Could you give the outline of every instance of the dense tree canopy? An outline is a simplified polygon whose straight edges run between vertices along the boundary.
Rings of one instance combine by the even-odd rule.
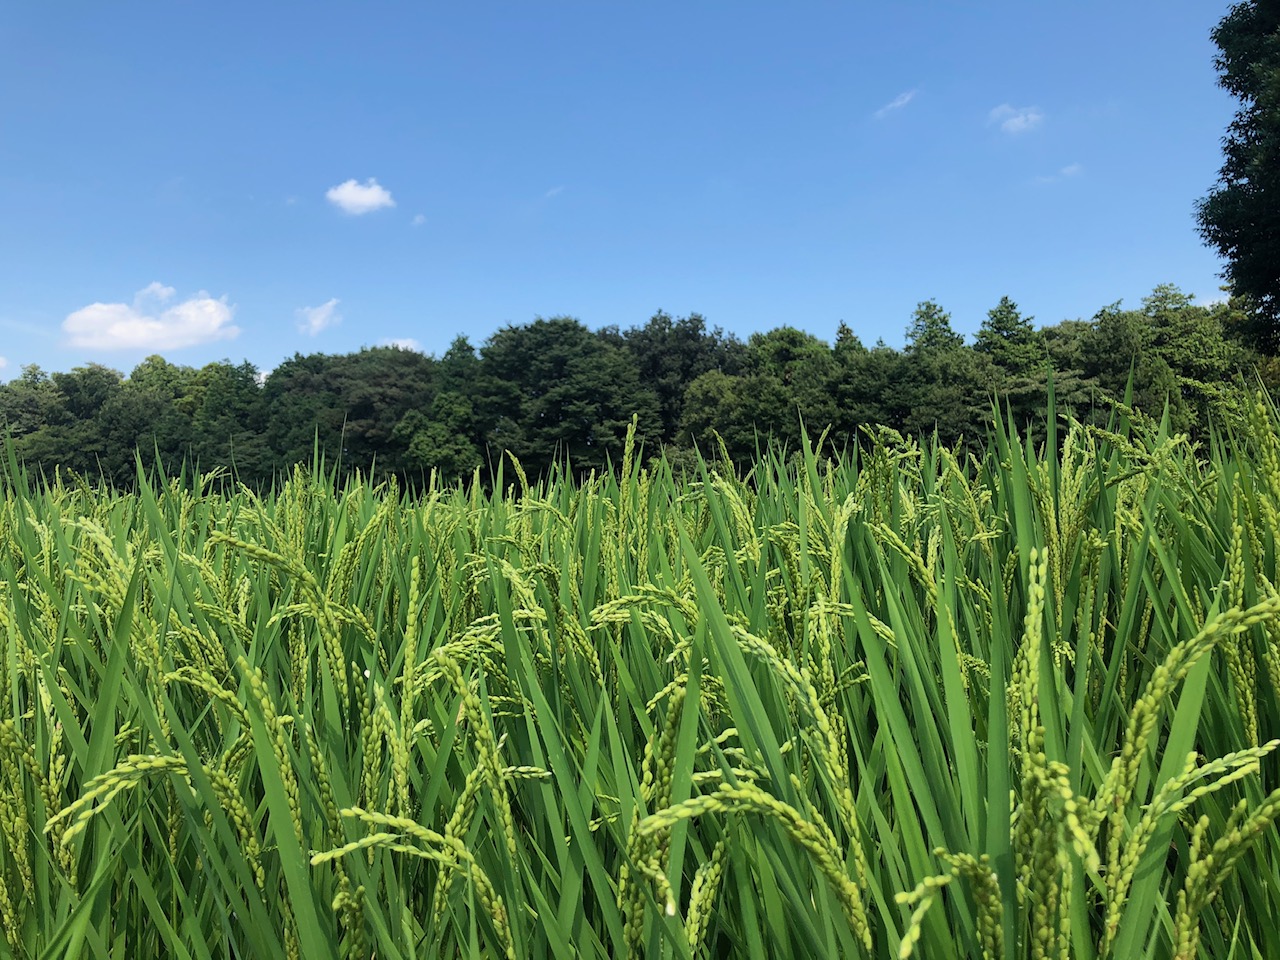
[[[657,396],[651,388],[641,383],[637,368],[626,352],[573,318],[539,319],[525,326],[508,326],[497,332],[482,348],[483,385],[500,404],[490,407],[501,415],[493,429],[503,448],[511,450],[531,469],[540,471],[562,458],[583,466],[602,466],[610,451],[619,450],[632,416],[638,416],[646,434],[656,433],[659,423]]]
[[[1052,368],[1044,333],[1033,326],[1032,319],[1023,315],[1016,304],[1007,297],[1002,297],[997,306],[989,311],[975,338],[974,350],[988,359],[992,366],[989,374],[994,380],[997,393],[1003,397],[1017,423],[1026,424],[1042,410],[1046,399],[1046,373]]]
[[[1220,51],[1215,61],[1221,84],[1240,104],[1223,140],[1224,159],[1217,186],[1197,205],[1201,235],[1227,259],[1226,275],[1234,292],[1251,300],[1254,307],[1242,329],[1257,347],[1273,354],[1280,350],[1280,3],[1275,0],[1252,0],[1235,4],[1211,34]]]
[[[501,328],[477,349],[461,336],[438,358],[390,346],[344,355],[294,355],[261,379],[249,363],[220,362],[192,368],[149,356],[127,376],[96,363],[53,375],[31,366],[0,388],[0,427],[12,437],[17,455],[32,467],[132,482],[139,455],[145,467],[226,469],[243,482],[262,485],[320,450],[330,466],[415,483],[434,473],[446,478],[490,477],[506,450],[516,455],[530,475],[566,461],[576,470],[601,470],[620,456],[632,417],[647,451],[693,449],[744,461],[770,441],[796,448],[802,428],[841,446],[858,443],[865,426],[880,425],[906,433],[937,433],[947,443],[982,441],[996,399],[1023,428],[1041,429],[1051,377],[1057,398],[1086,419],[1103,422],[1111,409],[1107,400],[1126,396],[1156,414],[1167,408],[1174,428],[1195,431],[1224,398],[1224,385],[1255,370],[1274,381],[1280,369],[1238,342],[1246,307],[1239,298],[1208,308],[1173,286],[1160,286],[1135,309],[1105,306],[1093,317],[1040,329],[1007,297],[990,309],[969,346],[938,302],[924,301],[908,320],[904,349],[865,345],[851,326],[841,323],[833,345],[792,325],[754,334],[744,343],[692,314],[678,319],[660,311],[639,327],[593,331],[575,318],[557,317]]]

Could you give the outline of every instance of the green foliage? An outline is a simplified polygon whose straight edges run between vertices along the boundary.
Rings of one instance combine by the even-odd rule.
[[[499,411],[504,419],[495,426],[493,437],[502,439],[497,450],[511,450],[534,471],[541,472],[566,459],[576,468],[602,468],[610,457],[619,457],[632,416],[639,417],[641,436],[659,435],[659,403],[652,389],[642,383],[637,370],[624,351],[596,335],[574,318],[539,319],[525,326],[507,326],[492,336],[481,349],[484,381],[481,387],[491,411]]]
[[[297,355],[276,368],[267,378],[262,392],[267,411],[266,438],[284,466],[310,460],[316,444],[349,469],[371,472],[376,466],[381,474],[403,470],[402,452],[390,443],[397,424],[409,410],[428,408],[435,391],[435,360],[414,351],[382,346],[347,355]]]
[[[1224,160],[1217,185],[1196,206],[1201,235],[1228,261],[1225,273],[1235,294],[1248,298],[1252,307],[1246,321],[1236,329],[1253,345],[1273,355],[1280,350],[1280,7],[1271,0],[1250,0],[1234,4],[1211,35],[1219,50],[1215,61],[1220,83],[1240,104],[1223,140]]]
[[[1042,373],[1049,358],[1045,345],[1043,333],[1035,328],[1030,317],[1023,316],[1015,302],[1003,296],[995,308],[989,311],[976,336],[974,348],[977,352],[988,355],[1001,372],[1013,379],[1028,379]]]
[[[952,329],[950,314],[945,311],[933,300],[927,300],[918,304],[913,314],[913,318],[906,335],[906,350],[909,355],[920,355],[958,350],[964,346],[964,338]]]
[[[575,319],[555,318],[501,329],[477,349],[460,336],[439,359],[390,347],[343,355],[294,356],[261,381],[254,366],[223,361],[195,369],[148,357],[127,377],[94,365],[50,376],[33,367],[0,388],[0,427],[12,434],[20,461],[51,474],[60,469],[130,487],[135,480],[135,451],[149,470],[157,462],[169,471],[227,469],[235,480],[263,490],[320,450],[344,477],[353,473],[420,484],[433,470],[443,479],[471,479],[493,485],[506,451],[514,453],[531,476],[566,462],[583,473],[617,462],[633,415],[649,457],[665,448],[676,462],[687,463],[693,447],[718,457],[723,449],[742,467],[772,443],[793,452],[799,448],[802,424],[840,449],[855,446],[878,427],[976,447],[985,435],[993,400],[1038,439],[1048,434],[1042,416],[1051,377],[1058,404],[1096,426],[1106,423],[1113,405],[1127,396],[1153,415],[1168,405],[1171,427],[1202,436],[1212,414],[1230,408],[1237,378],[1258,376],[1271,390],[1280,384],[1280,367],[1238,343],[1251,309],[1240,296],[1207,308],[1174,286],[1158,286],[1136,311],[1108,305],[1089,321],[1068,321],[1040,330],[1006,297],[989,312],[970,347],[953,328],[950,315],[932,300],[916,307],[903,351],[878,343],[868,350],[851,326],[841,323],[833,345],[792,325],[754,334],[743,344],[694,314],[677,319],[660,311],[641,327],[592,331]]]
[[[1248,355],[1225,337],[1221,312],[1195,304],[1192,297],[1171,285],[1161,285],[1143,301],[1140,311],[1121,310],[1119,303],[1098,312],[1082,346],[1084,370],[1107,395],[1122,397],[1132,377],[1133,399],[1142,409],[1156,411],[1169,404],[1174,427],[1185,431],[1203,423],[1223,384],[1248,367]]]
[[[995,389],[1019,424],[1028,426],[1045,407],[1048,375],[1052,367],[1044,333],[1034,327],[1031,317],[1024,317],[1015,302],[1003,296],[997,306],[990,310],[976,336],[974,350],[990,359],[994,367]]]
[[[716,435],[724,442],[731,456],[737,461],[751,457],[761,444],[761,437],[756,425],[754,408],[760,392],[766,385],[758,378],[752,379],[715,370],[702,374],[689,385],[685,394],[684,411],[681,422],[681,440],[700,449],[713,450],[717,448]]]
[[[880,342],[868,351],[847,337],[838,339],[834,352],[838,367],[836,377],[831,389],[836,413],[832,424],[834,437],[839,445],[846,445],[856,438],[864,427],[871,425],[899,426],[904,424],[909,411],[907,400],[898,387],[912,361]]]
[[[935,432],[947,443],[963,439],[973,442],[982,431],[988,416],[982,406],[989,403],[996,386],[989,356],[965,347],[963,337],[952,329],[950,316],[933,300],[918,304],[907,332],[906,358],[910,361],[900,367],[900,377],[893,387],[905,411],[901,426],[907,432],[919,435]]]
[[[435,395],[429,411],[411,410],[403,416],[393,432],[392,442],[405,448],[404,459],[411,469],[425,476],[435,470],[443,477],[453,478],[468,476],[483,463],[479,450],[470,438],[474,435],[476,419],[471,401],[464,395],[452,390],[445,390]]]
[[[584,479],[565,472],[488,491],[433,482],[417,493],[297,469],[271,493],[142,475],[134,492],[31,478],[9,456],[0,496],[0,957],[721,957],[820,958],[1263,957],[1277,940],[1280,693],[1280,416],[1259,394],[1203,448],[1137,414],[1096,429],[1046,411],[1064,431],[1057,444],[1034,444],[1003,422],[976,455],[886,434],[838,459],[821,458],[802,437],[797,456],[756,459],[746,479],[695,458],[685,481],[625,445],[620,471]]]
[[[621,346],[632,356],[640,381],[657,394],[662,436],[670,441],[678,435],[687,387],[701,375],[713,370],[732,375],[740,372],[745,362],[745,348],[740,342],[717,328],[708,329],[704,318],[696,313],[676,319],[660,310],[644,326],[632,328],[622,335],[606,331],[605,335]]]

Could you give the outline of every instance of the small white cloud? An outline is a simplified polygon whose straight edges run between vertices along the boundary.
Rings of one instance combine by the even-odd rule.
[[[336,297],[321,305],[314,307],[303,307],[296,310],[297,326],[300,331],[314,337],[324,330],[337,325],[342,322],[342,316],[337,311],[337,306],[340,302]]]
[[[565,189],[565,185],[558,185],[544,192],[544,198],[549,199],[561,194]]]
[[[380,345],[392,347],[407,351],[422,352],[422,347],[419,341],[413,338],[388,338],[380,341]]]
[[[264,386],[272,370],[259,370],[255,375],[255,382],[260,387]]]
[[[333,204],[350,215],[363,215],[387,207],[392,207],[396,205],[391,193],[379,184],[375,178],[368,178],[363,185],[354,179],[350,179],[326,191],[326,198]]]
[[[164,307],[175,295],[174,288],[154,282],[137,293],[132,304],[118,303],[94,303],[68,314],[62,325],[69,346],[95,350],[152,350],[175,349],[236,337],[240,331],[231,322],[234,311],[225,298],[213,299],[203,290],[193,297],[169,307]]]
[[[165,302],[172,298],[176,292],[175,288],[163,285],[157,281],[154,281],[137,293],[135,299],[135,303],[140,301],[151,300],[158,302]]]
[[[422,226],[426,221],[425,215],[421,214],[416,214],[411,221],[414,227]]]
[[[4,369],[8,364],[8,360],[4,357],[0,355],[0,369]]]
[[[1006,103],[992,109],[989,114],[988,125],[998,124],[1001,130],[1012,135],[1022,134],[1038,127],[1044,121],[1044,113],[1037,107],[1015,107]]]
[[[1036,181],[1040,183],[1053,183],[1065,179],[1069,179],[1081,175],[1084,171],[1082,164],[1075,162],[1059,169],[1055,174],[1037,176]]]
[[[916,97],[917,91],[913,89],[900,94],[891,101],[874,112],[873,117],[877,120],[883,119],[890,114],[905,107]]]

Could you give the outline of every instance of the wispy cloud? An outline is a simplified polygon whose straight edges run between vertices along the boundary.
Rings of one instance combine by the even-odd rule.
[[[0,355],[0,370],[1,370],[8,366],[8,360],[4,357]]]
[[[336,297],[321,305],[313,307],[303,307],[296,310],[297,326],[300,331],[314,337],[324,330],[337,325],[342,322],[342,317],[336,309],[340,301]]]
[[[380,341],[380,346],[385,346],[394,347],[403,350],[417,352],[422,352],[422,347],[419,341],[413,338],[404,337],[406,338],[388,338]]]
[[[1003,132],[1013,135],[1017,135],[1031,131],[1041,125],[1044,120],[1044,112],[1038,107],[1033,106],[1025,107],[1018,107],[1005,103],[992,109],[989,114],[988,125],[998,125]]]
[[[176,290],[154,281],[136,294],[133,303],[94,303],[68,314],[62,325],[67,345],[92,350],[153,350],[176,349],[236,337],[240,331],[231,322],[234,310],[225,297],[214,299],[202,290],[195,296],[170,306]]]
[[[350,215],[358,216],[396,205],[391,193],[377,182],[376,178],[369,178],[362,185],[353,178],[329,189],[325,195],[328,201]]]
[[[901,93],[892,100],[884,105],[874,112],[873,117],[877,120],[883,119],[892,113],[903,108],[913,101],[917,94],[917,90],[914,89]]]
[[[1036,178],[1037,182],[1044,183],[1051,183],[1080,176],[1084,171],[1083,165],[1078,162],[1074,162],[1059,169],[1056,173],[1049,175],[1043,175]]]
[[[415,227],[422,226],[426,221],[426,216],[420,213],[413,217],[411,224]]]
[[[544,192],[544,198],[549,199],[559,195],[565,190],[565,185],[558,185]]]
[[[46,338],[56,335],[45,326],[37,324],[0,317],[0,329],[12,330],[35,337]]]

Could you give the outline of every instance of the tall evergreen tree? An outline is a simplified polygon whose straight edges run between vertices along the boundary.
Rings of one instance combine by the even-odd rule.
[[[1013,376],[1029,376],[1043,366],[1047,359],[1043,337],[1033,324],[1033,318],[1022,315],[1017,304],[1005,295],[988,314],[975,338],[974,349],[989,356],[998,367]]]
[[[907,331],[907,354],[916,354],[958,348],[964,345],[963,336],[955,332],[951,325],[951,316],[936,301],[928,300],[919,303],[913,313],[912,321]]]
[[[1043,413],[1047,396],[1049,360],[1043,333],[1035,328],[1030,317],[1023,316],[1016,303],[1006,296],[988,314],[976,336],[974,350],[980,355],[989,358],[995,369],[997,390],[1020,426],[1025,428],[1029,422]]]
[[[950,315],[933,300],[918,304],[908,329],[905,359],[895,388],[905,409],[903,428],[912,433],[937,432],[944,441],[950,443],[963,438],[975,440],[987,418],[987,406],[994,383],[988,359],[965,347],[963,337],[952,328]]]

